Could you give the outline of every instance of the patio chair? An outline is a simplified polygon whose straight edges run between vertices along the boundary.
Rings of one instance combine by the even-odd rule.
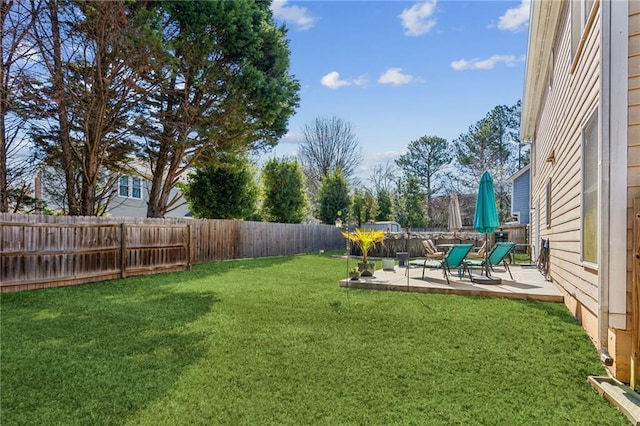
[[[443,260],[427,259],[420,261],[415,261],[411,262],[412,265],[423,266],[422,279],[424,278],[426,268],[441,269],[449,285],[449,276],[451,273],[451,268],[459,268],[463,267],[463,261],[473,246],[472,244],[459,244],[451,247],[444,258]]]
[[[515,242],[497,242],[488,254],[488,261],[492,271],[494,265],[498,265],[502,263],[509,274],[512,280],[514,279],[506,260],[508,256],[515,246]],[[463,263],[469,274],[471,280],[472,268],[475,267],[481,267],[485,266],[485,259],[466,259]]]
[[[444,258],[445,253],[437,250],[432,240],[431,239],[427,239],[422,241],[422,244],[425,250],[425,255],[427,259],[440,259]]]
[[[470,251],[466,259],[476,259],[480,260],[484,259],[487,245],[486,240],[477,251]]]

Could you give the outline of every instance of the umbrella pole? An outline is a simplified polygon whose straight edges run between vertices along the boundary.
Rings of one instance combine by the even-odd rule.
[[[472,276],[471,280],[473,283],[484,284],[501,284],[501,278],[491,276],[490,272],[489,257],[489,250],[485,250],[484,270],[484,274],[476,276]],[[488,235],[489,234],[485,233],[485,242],[488,246]]]
[[[485,260],[484,264],[485,270],[485,275],[488,279],[490,276],[489,266],[489,262],[488,251],[489,253],[488,246],[488,233],[485,233]]]
[[[474,228],[479,232],[485,232],[484,274],[476,277],[472,277],[471,281],[475,283],[488,284],[501,284],[501,278],[491,276],[489,263],[490,257],[488,243],[488,231],[493,232],[499,225],[499,219],[495,201],[495,195],[493,187],[493,181],[489,172],[485,171],[481,177],[480,182],[476,206],[476,211],[474,219]]]

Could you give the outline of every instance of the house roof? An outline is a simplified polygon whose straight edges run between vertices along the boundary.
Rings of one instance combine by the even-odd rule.
[[[518,178],[530,170],[530,164],[528,164],[516,172],[508,178],[508,181],[512,183]]]
[[[529,34],[526,65],[520,133],[521,140],[533,140],[538,113],[547,84],[547,79],[553,44],[558,30],[558,25],[564,2],[548,0],[535,0],[531,2]]]

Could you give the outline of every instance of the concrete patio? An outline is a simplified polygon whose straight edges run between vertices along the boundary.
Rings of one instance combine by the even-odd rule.
[[[467,273],[462,277],[458,277],[458,270],[452,270],[448,285],[441,269],[426,269],[424,281],[422,277],[422,267],[410,266],[408,276],[404,275],[407,268],[396,266],[393,271],[376,270],[374,278],[361,277],[357,280],[344,279],[338,282],[341,287],[349,288],[375,290],[405,291],[427,293],[452,294],[470,296],[495,297],[544,301],[551,302],[563,302],[563,295],[553,282],[546,281],[539,271],[533,266],[517,265],[509,265],[513,276],[513,281],[504,267],[496,267],[493,276],[501,278],[503,283],[491,285],[472,283]],[[358,259],[350,259],[350,267],[356,266]],[[481,272],[479,268],[474,268],[474,275]]]

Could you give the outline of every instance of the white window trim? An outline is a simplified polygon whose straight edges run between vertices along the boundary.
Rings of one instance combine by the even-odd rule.
[[[588,33],[589,33],[595,19],[600,0],[593,0],[591,6],[590,10],[586,10],[588,1],[586,0],[570,0],[570,12],[571,46],[570,53],[571,69],[570,74],[574,73],[579,59],[582,54]],[[578,19],[579,29],[575,21],[576,17]],[[575,34],[577,30],[580,34]],[[579,6],[579,10],[575,9]]]
[[[118,178],[117,184],[118,188],[117,193],[119,198],[123,198],[134,199],[138,200],[142,199],[143,185],[143,179],[139,177],[128,175],[123,175]],[[121,193],[120,188],[121,188],[120,181],[122,177],[127,177],[127,190],[128,194],[126,196]],[[133,186],[134,179],[137,179],[140,183],[139,189],[140,195],[137,197],[133,195],[133,191],[134,185]]]
[[[597,128],[596,133],[598,140],[596,143],[596,155],[599,156],[600,138],[601,133],[600,126],[601,126],[598,106],[595,106],[588,115],[581,127],[580,134],[581,169],[581,174],[580,197],[581,201],[580,238],[580,260],[583,267],[596,271],[598,270],[597,257],[595,262],[588,261],[584,259],[584,231],[585,205],[584,196],[585,192],[584,165],[585,152],[584,148],[585,144],[585,131],[595,117]],[[596,253],[598,253],[600,242],[600,234],[598,228],[592,232],[596,237]],[[600,196],[601,191],[600,178],[600,174],[598,169],[597,186],[596,190]],[[598,213],[598,223],[599,223],[601,211],[600,213],[599,203],[596,203],[596,209]]]

